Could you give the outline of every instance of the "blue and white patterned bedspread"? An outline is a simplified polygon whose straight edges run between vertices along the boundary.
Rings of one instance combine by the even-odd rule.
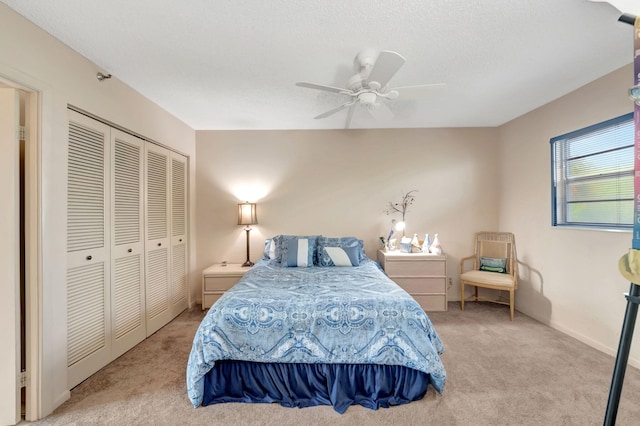
[[[447,375],[439,356],[444,351],[444,347],[430,320],[417,302],[383,273],[376,262],[366,258],[358,267],[328,267],[286,268],[261,260],[245,274],[243,278],[211,307],[196,332],[187,367],[187,393],[195,408],[203,402],[204,376],[218,360],[236,360],[271,363],[319,363],[382,364],[406,366],[430,374],[430,382],[439,393],[443,392]]]

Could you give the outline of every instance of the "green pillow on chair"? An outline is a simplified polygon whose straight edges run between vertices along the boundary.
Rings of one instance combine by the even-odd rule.
[[[507,258],[496,258],[484,257],[480,256],[480,265],[479,270],[484,271],[502,273],[506,273],[506,264]]]

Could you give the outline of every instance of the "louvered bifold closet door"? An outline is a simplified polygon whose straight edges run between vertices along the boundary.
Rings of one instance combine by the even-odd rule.
[[[146,179],[146,211],[145,234],[146,239],[145,248],[146,255],[145,259],[146,279],[145,293],[146,305],[146,331],[149,336],[167,323],[173,318],[170,303],[170,202],[170,151],[154,144],[146,143],[145,175]]]
[[[111,135],[112,164],[111,173],[111,216],[112,220],[111,233],[111,318],[112,340],[112,358],[116,358],[146,338],[144,278],[144,258],[143,197],[144,193],[143,178],[144,141],[140,139],[112,128]]]
[[[108,363],[111,355],[109,277],[109,234],[107,230],[109,219],[108,201],[109,185],[108,173],[109,167],[109,127],[70,110],[69,114],[67,205],[67,364],[68,388],[72,388]]]
[[[172,316],[176,316],[187,308],[188,302],[187,244],[187,158],[177,153],[172,153],[171,158],[171,302]]]

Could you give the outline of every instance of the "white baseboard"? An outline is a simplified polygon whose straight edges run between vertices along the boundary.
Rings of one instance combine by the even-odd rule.
[[[606,346],[599,342],[591,338],[566,327],[555,322],[551,321],[548,325],[553,328],[578,340],[606,354],[616,357],[618,349]],[[628,360],[628,364],[640,369],[640,360],[636,358],[630,356]]]
[[[47,416],[69,399],[71,396],[70,390],[66,390],[58,395],[53,401],[52,408],[49,412],[45,413],[41,413],[41,417],[39,418],[43,418]]]

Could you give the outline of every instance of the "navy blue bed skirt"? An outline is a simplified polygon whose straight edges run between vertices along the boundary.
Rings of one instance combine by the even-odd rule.
[[[410,368],[401,366],[358,364],[297,364],[259,363],[235,361],[221,361],[205,376],[203,405],[230,402],[259,403],[278,403],[285,407],[304,407],[320,405],[330,405],[339,413],[344,413],[350,405],[358,404],[371,409],[403,404],[424,398],[429,382],[429,375]]]

